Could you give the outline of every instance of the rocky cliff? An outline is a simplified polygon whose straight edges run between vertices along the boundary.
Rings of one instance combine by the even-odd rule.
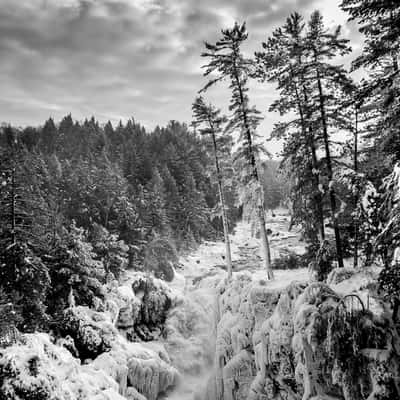
[[[307,400],[311,399],[380,400],[400,399],[399,375],[399,336],[384,303],[380,301],[372,282],[376,281],[372,271],[334,271],[328,280],[330,284],[315,283],[253,280],[248,274],[236,275],[232,282],[219,285],[217,317],[217,335],[215,351],[214,372],[201,398],[209,400]]]

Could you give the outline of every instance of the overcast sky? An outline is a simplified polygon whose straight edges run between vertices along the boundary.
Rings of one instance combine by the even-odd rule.
[[[191,117],[191,104],[198,90],[204,82],[200,67],[203,61],[200,56],[204,40],[213,42],[217,39],[221,28],[231,26],[236,21],[247,21],[249,39],[245,49],[249,54],[256,49],[272,30],[281,24],[290,12],[298,11],[307,17],[313,9],[320,9],[329,25],[343,24],[343,34],[351,40],[355,53],[362,44],[356,27],[345,22],[347,17],[338,7],[340,0],[0,0],[0,120],[21,126],[42,124],[50,115],[57,121],[69,112],[77,120],[93,115],[102,122],[110,120],[114,123],[132,117],[149,128],[165,124],[172,119],[189,122]],[[252,83],[251,98],[264,114],[265,120],[260,128],[261,133],[267,136],[277,116],[265,112],[274,97],[273,88]],[[225,106],[228,93],[224,87],[216,87],[209,95],[217,105]]]

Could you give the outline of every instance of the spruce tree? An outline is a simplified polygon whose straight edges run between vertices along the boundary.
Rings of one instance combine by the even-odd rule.
[[[242,188],[247,191],[244,195],[248,200],[250,192],[253,205],[257,210],[257,217],[259,222],[262,250],[265,268],[269,279],[273,279],[270,250],[265,223],[265,215],[262,190],[257,164],[260,158],[261,153],[265,151],[260,145],[256,143],[257,135],[256,130],[261,119],[260,112],[249,104],[248,87],[248,81],[252,66],[252,61],[244,57],[241,50],[241,46],[248,37],[245,24],[240,25],[236,22],[233,28],[221,30],[222,38],[214,44],[205,43],[206,49],[202,56],[209,59],[209,63],[203,66],[205,70],[204,76],[212,76],[202,91],[206,90],[211,86],[225,79],[230,81],[229,87],[232,93],[229,108],[232,113],[229,122],[229,128],[239,133],[238,149],[236,153],[236,159],[243,168],[241,179]]]
[[[41,131],[40,138],[40,142],[41,148],[45,153],[50,154],[54,152],[56,148],[56,144],[58,139],[58,131],[53,119],[49,118],[45,123]]]
[[[157,168],[154,168],[153,172],[153,176],[144,188],[145,207],[143,207],[144,222],[144,226],[148,233],[149,237],[153,237],[158,234],[166,234],[169,227],[166,212],[166,193],[163,180]]]
[[[227,146],[231,139],[223,132],[224,125],[227,121],[226,117],[221,115],[221,111],[211,105],[207,105],[202,97],[197,97],[192,107],[194,118],[193,124],[199,131],[201,135],[210,137],[211,141],[218,187],[223,226],[224,234],[224,238],[226,249],[226,262],[229,280],[232,276],[232,261],[230,243],[227,210],[225,199],[223,177],[223,170],[221,164],[221,158],[227,155],[226,153],[230,151]]]

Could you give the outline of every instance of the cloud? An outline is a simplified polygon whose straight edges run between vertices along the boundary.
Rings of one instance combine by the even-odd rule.
[[[245,49],[251,54],[275,27],[282,23],[290,12],[299,11],[307,15],[316,5],[328,16],[327,20],[345,21],[345,16],[338,10],[337,1],[296,0],[66,0],[0,0],[0,83],[2,90],[2,119],[21,125],[42,123],[50,114],[57,119],[70,112],[78,119],[93,115],[104,121],[109,118],[115,121],[121,117],[134,117],[139,121],[147,121],[148,125],[164,124],[171,119],[190,121],[191,103],[203,81],[200,67],[203,61],[200,56],[204,40],[213,42],[218,38],[221,28],[230,26],[235,20],[247,22],[250,37]],[[271,87],[265,96],[259,88],[254,92],[257,105],[264,111],[269,107],[264,102],[270,98]],[[210,95],[222,104],[226,104],[227,93],[222,86]],[[359,39],[353,26],[346,24],[346,33]],[[271,127],[274,116],[268,115],[263,131],[267,131]]]

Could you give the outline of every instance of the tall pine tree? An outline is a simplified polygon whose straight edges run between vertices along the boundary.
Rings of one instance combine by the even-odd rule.
[[[224,233],[224,239],[226,247],[226,262],[228,273],[228,278],[231,279],[232,275],[232,262],[227,211],[224,192],[223,171],[223,167],[221,164],[221,158],[226,157],[230,153],[230,149],[226,147],[230,145],[230,137],[223,133],[224,124],[228,121],[226,117],[221,115],[221,111],[211,105],[207,105],[202,97],[198,97],[195,101],[192,107],[194,116],[193,124],[198,128],[201,135],[208,136],[211,140],[218,186],[220,202]]]
[[[252,61],[244,57],[241,50],[241,46],[248,37],[245,24],[240,25],[236,22],[233,28],[221,30],[222,38],[214,44],[205,43],[206,49],[202,56],[209,59],[209,63],[203,66],[205,70],[204,76],[212,76],[202,91],[206,90],[211,86],[225,79],[230,80],[231,97],[229,109],[232,113],[229,123],[229,128],[239,133],[238,147],[236,158],[242,168],[241,182],[245,197],[241,197],[257,209],[257,217],[259,224],[263,257],[268,279],[273,279],[273,273],[271,267],[271,256],[265,221],[264,198],[257,165],[261,154],[265,149],[256,142],[257,136],[256,130],[261,119],[260,112],[249,104],[248,87],[248,81],[252,66]]]

